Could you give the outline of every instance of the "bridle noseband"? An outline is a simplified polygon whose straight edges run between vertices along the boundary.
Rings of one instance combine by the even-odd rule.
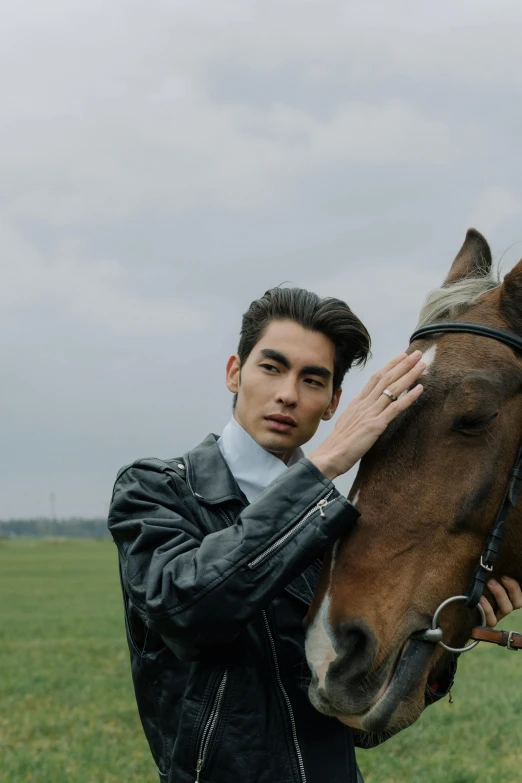
[[[501,506],[490,530],[481,556],[470,585],[465,595],[455,596],[445,600],[437,609],[433,618],[431,628],[416,634],[415,637],[438,644],[450,652],[465,652],[476,646],[477,640],[462,648],[454,648],[447,645],[442,641],[443,635],[442,629],[438,626],[438,619],[442,610],[447,604],[463,600],[468,608],[478,608],[484,626],[486,626],[485,612],[479,602],[484,590],[485,583],[493,570],[503,536],[505,519],[509,510],[517,505],[522,479],[522,445],[521,443],[515,463],[510,475]],[[477,323],[467,322],[448,322],[430,324],[420,328],[413,333],[409,343],[431,336],[447,333],[467,333],[495,339],[522,353],[522,338],[506,330]]]

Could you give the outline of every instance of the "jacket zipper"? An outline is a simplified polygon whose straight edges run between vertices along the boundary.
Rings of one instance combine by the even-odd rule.
[[[198,756],[196,768],[196,778],[195,783],[199,783],[201,773],[210,742],[216,728],[223,701],[226,686],[228,677],[228,670],[225,670],[216,693],[210,714],[205,724],[201,738],[198,752]]]
[[[334,491],[333,488],[325,497],[318,501],[316,505],[309,510],[303,518],[298,521],[295,525],[269,547],[248,564],[249,568],[253,569],[267,557],[281,546],[304,525],[311,515],[315,513],[318,509],[320,511],[320,515],[323,519],[325,516],[324,510],[328,503],[328,499]]]
[[[306,777],[302,755],[299,745],[297,735],[295,720],[290,700],[282,681],[279,668],[275,645],[272,633],[270,628],[265,610],[262,610],[264,622],[271,649],[276,677],[277,684],[283,696],[288,712],[290,720],[293,742],[297,757],[300,775],[301,783],[306,783]]]
[[[227,526],[227,527],[232,525],[233,521],[232,520],[224,510],[220,508],[217,509],[217,510],[224,520]]]

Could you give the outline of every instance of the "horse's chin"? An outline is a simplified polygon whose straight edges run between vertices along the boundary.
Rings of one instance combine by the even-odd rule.
[[[357,714],[345,714],[340,710],[330,708],[329,714],[334,716],[344,724],[358,730],[374,734],[382,734],[387,737],[411,725],[420,717],[425,705],[425,692],[430,660],[433,653],[433,645],[419,640],[408,639],[395,667],[391,669],[389,677],[364,711]],[[328,712],[323,703],[323,712]]]

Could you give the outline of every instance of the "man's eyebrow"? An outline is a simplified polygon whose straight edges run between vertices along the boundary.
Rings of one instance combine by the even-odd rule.
[[[260,351],[261,356],[265,358],[277,362],[288,369],[292,369],[292,365],[289,359],[282,353],[273,349],[266,348]],[[319,365],[306,365],[301,371],[300,375],[315,375],[329,380],[332,376],[332,372],[326,367]]]
[[[282,365],[288,369],[291,369],[292,366],[290,361],[285,355],[278,351],[271,349],[267,348],[261,350],[260,353],[262,357],[273,360]]]
[[[301,372],[302,375],[314,375],[328,379],[332,377],[331,371],[327,368],[323,366],[319,365],[308,365],[303,368]]]

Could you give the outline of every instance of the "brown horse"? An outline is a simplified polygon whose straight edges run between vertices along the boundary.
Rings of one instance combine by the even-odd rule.
[[[362,512],[354,532],[339,540],[325,560],[317,591],[307,617],[307,659],[312,675],[309,697],[316,708],[362,731],[393,733],[415,722],[424,708],[427,685],[438,682],[451,663],[452,655],[433,643],[418,640],[414,635],[429,626],[436,609],[446,598],[466,593],[492,523],[501,504],[522,435],[522,356],[505,344],[474,334],[442,334],[415,341],[408,350],[422,349],[427,367],[421,379],[425,390],[415,405],[397,418],[363,460],[349,497]],[[445,320],[474,322],[508,330],[522,336],[522,260],[500,283],[491,272],[492,254],[484,237],[471,228],[443,286],[431,295],[421,314],[419,325]],[[508,513],[504,538],[493,576],[508,574],[519,580],[522,576],[522,506]],[[448,606],[440,617],[446,644],[461,648],[480,619],[478,613],[457,603]]]

